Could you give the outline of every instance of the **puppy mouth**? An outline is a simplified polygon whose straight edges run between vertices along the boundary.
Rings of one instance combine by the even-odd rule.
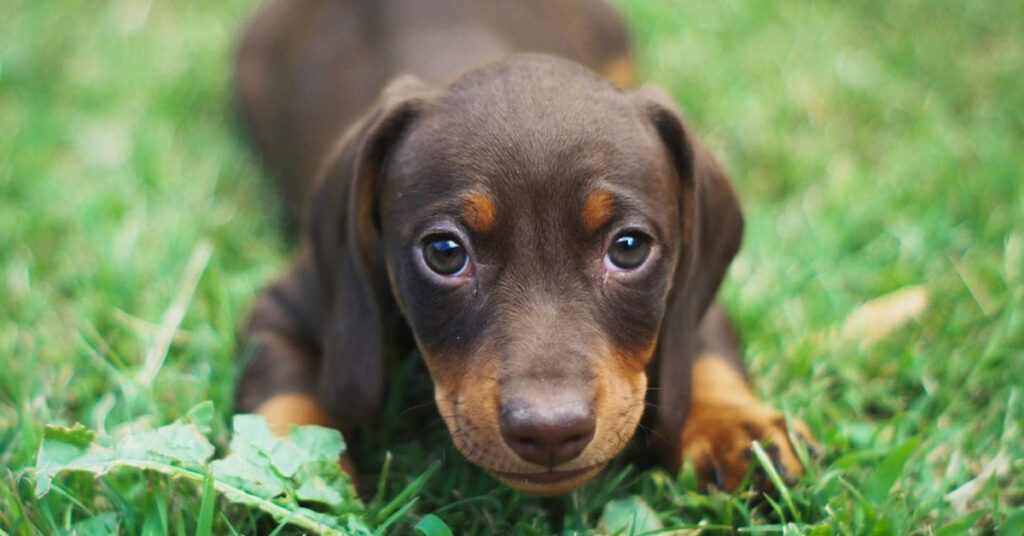
[[[554,495],[568,492],[578,487],[591,478],[603,468],[604,463],[578,469],[559,471],[547,471],[523,473],[513,472],[492,472],[493,475],[507,485],[519,491],[539,496]]]

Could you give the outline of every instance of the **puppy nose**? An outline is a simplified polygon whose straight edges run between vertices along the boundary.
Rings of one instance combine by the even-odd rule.
[[[524,460],[551,467],[573,459],[580,455],[593,438],[595,429],[595,420],[593,408],[589,402],[581,398],[551,398],[544,397],[536,399],[518,398],[502,406],[500,420],[500,426],[503,438],[507,445]]]

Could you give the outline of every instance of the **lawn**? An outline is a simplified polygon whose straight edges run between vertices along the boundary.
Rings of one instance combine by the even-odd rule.
[[[316,508],[333,522],[397,533],[444,534],[445,523],[457,534],[611,533],[637,519],[623,534],[670,528],[699,529],[706,533],[865,534],[1023,534],[1024,519],[1024,2],[939,0],[808,2],[620,0],[633,32],[643,79],[666,86],[729,170],[743,199],[748,225],[744,246],[722,293],[740,328],[758,392],[773,404],[805,420],[826,449],[804,479],[775,496],[694,492],[692,476],[620,464],[565,498],[540,500],[510,492],[460,459],[435,416],[409,419],[407,409],[426,393],[409,389],[389,400],[387,413],[369,432],[367,466],[385,485],[364,505],[349,498]],[[228,452],[237,337],[255,293],[286,265],[289,253],[267,184],[234,125],[227,86],[234,41],[256,2],[5,0],[0,25],[0,534],[240,534],[275,530],[281,517],[317,518],[295,506],[295,489],[273,500],[236,503],[202,456],[188,475],[173,451],[159,459],[173,474],[122,466],[99,478],[87,472],[60,472],[46,495],[37,498],[37,478],[49,463],[88,443],[153,442],[155,427],[191,437],[223,458]],[[249,451],[237,442],[230,450],[242,457]],[[411,360],[400,376],[418,373]],[[304,530],[287,524],[279,535]]]

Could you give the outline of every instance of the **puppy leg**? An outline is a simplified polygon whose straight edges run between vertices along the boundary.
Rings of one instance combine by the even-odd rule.
[[[319,304],[307,258],[303,257],[284,277],[261,293],[253,310],[243,344],[243,354],[248,356],[236,394],[236,411],[259,414],[265,418],[272,433],[278,436],[285,436],[291,427],[310,424],[341,429],[340,423],[326,412],[316,398],[316,385],[321,361],[319,344],[314,334],[318,319]],[[341,466],[350,476],[355,477],[354,465],[346,452],[341,459]]]
[[[782,413],[762,403],[750,389],[735,337],[725,313],[719,307],[711,307],[699,329],[700,343],[692,369],[692,395],[689,413],[682,432],[682,455],[696,463],[698,480],[702,487],[713,484],[721,489],[734,490],[740,485],[753,459],[750,445],[753,440],[761,442],[772,457],[775,467],[783,478],[794,478],[803,474],[804,468],[795,453],[787,432],[787,420]],[[791,421],[794,430],[813,450],[816,445],[806,426],[801,421]]]

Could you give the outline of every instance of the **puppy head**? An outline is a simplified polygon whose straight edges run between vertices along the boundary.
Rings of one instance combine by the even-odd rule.
[[[382,318],[392,304],[400,310],[432,373],[438,406],[457,447],[468,459],[515,488],[538,495],[568,492],[597,473],[630,439],[643,412],[648,370],[663,331],[686,329],[667,315],[676,302],[708,301],[701,293],[696,260],[704,238],[698,220],[702,178],[697,176],[696,149],[672,106],[644,93],[625,93],[580,67],[551,57],[522,56],[469,73],[446,89],[434,92],[407,82],[389,91],[381,108],[345,138],[314,199],[314,253],[325,262],[320,274],[335,300],[326,313],[325,346],[324,384],[357,370],[367,396],[379,398],[383,374],[380,353],[390,334]]]

